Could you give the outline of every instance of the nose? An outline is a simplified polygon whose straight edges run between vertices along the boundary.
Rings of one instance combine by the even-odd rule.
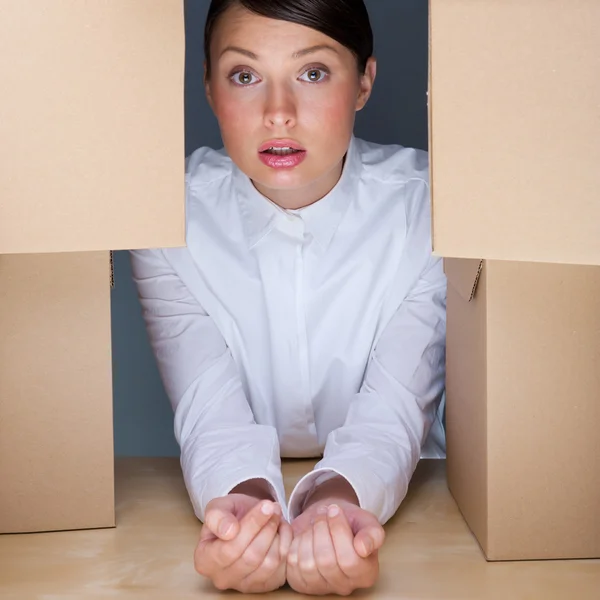
[[[280,127],[291,128],[295,127],[297,119],[297,111],[296,102],[292,91],[289,86],[283,85],[271,84],[268,89],[264,113],[264,123],[266,127],[271,129]]]

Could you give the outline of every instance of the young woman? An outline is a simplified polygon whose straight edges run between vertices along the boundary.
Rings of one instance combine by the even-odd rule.
[[[225,152],[199,148],[187,161],[187,248],[132,252],[134,273],[153,349],[175,413],[175,427],[185,480],[196,513],[204,524],[195,556],[196,568],[219,588],[259,593],[277,589],[287,581],[297,592],[345,594],[374,585],[378,574],[378,550],[385,540],[382,526],[398,509],[420,456],[438,457],[444,454],[444,435],[438,415],[444,384],[445,332],[445,279],[440,261],[431,254],[427,155],[421,151],[368,143],[353,137],[354,116],[369,100],[376,74],[371,26],[363,0],[213,0],[205,27],[206,93],[221,128]],[[301,480],[286,504],[279,457],[322,457],[315,470]]]

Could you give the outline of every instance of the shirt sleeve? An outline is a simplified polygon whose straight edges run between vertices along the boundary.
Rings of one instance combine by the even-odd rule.
[[[443,393],[445,376],[446,296],[446,281],[441,260],[431,256],[418,281],[387,325],[373,351],[360,391],[352,398],[345,424],[328,436],[323,458],[311,473],[299,481],[290,498],[289,511],[291,520],[300,514],[305,499],[317,486],[337,475],[346,479],[354,489],[362,508],[374,514],[383,525],[394,515],[406,494],[409,483],[420,457],[421,449],[436,415],[438,405]]]
[[[245,395],[236,365],[223,337],[214,322],[181,280],[162,250],[131,251],[132,268],[150,341],[166,391],[174,411],[175,435],[181,449],[181,462],[185,483],[197,517],[203,521],[207,504],[214,498],[226,495],[239,484],[252,479],[262,479],[268,483],[274,498],[285,507],[285,499],[278,438],[275,428],[257,424]]]

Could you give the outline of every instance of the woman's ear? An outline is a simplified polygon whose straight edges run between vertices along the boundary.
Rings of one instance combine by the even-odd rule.
[[[207,67],[207,63],[205,60],[204,65],[204,75],[203,80],[206,98],[212,110],[214,110],[211,91],[210,83],[210,79],[208,73]]]
[[[360,78],[360,84],[356,107],[356,110],[359,111],[363,109],[367,103],[371,95],[376,77],[377,67],[377,63],[375,57],[370,57],[367,62],[365,73]]]

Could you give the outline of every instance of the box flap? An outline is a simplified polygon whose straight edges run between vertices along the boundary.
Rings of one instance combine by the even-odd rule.
[[[431,0],[430,13],[431,75],[430,104],[433,247],[437,256],[479,259],[600,265],[600,170],[598,166],[600,155],[600,35],[600,2],[591,0],[552,2],[545,0],[523,0],[515,1]]]
[[[123,249],[185,245],[184,114],[184,64],[185,50],[183,1],[179,0],[104,0],[100,2],[29,0],[2,0],[0,11],[0,185],[0,254]]]
[[[444,270],[448,280],[448,284],[454,288],[465,301],[470,302],[474,297],[476,292],[484,262],[483,260],[471,259],[444,259]]]

